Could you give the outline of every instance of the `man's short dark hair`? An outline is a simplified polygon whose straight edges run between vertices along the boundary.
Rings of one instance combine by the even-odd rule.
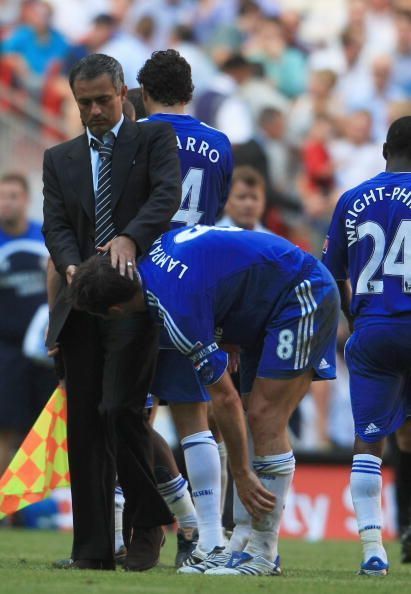
[[[389,156],[403,156],[411,159],[411,116],[406,116],[398,119],[393,122],[388,130],[386,142],[386,148]]]
[[[133,281],[126,277],[121,276],[117,270],[112,267],[109,256],[96,255],[83,262],[77,269],[70,286],[68,296],[73,308],[83,311],[87,311],[94,314],[107,315],[111,306],[127,302],[135,296],[140,286],[137,278]]]
[[[127,94],[127,98],[133,106],[135,111],[136,120],[138,120],[147,117],[147,115],[144,104],[142,96],[142,88],[134,88],[132,89],[128,89]]]
[[[21,186],[25,193],[29,194],[29,186],[27,178],[22,174],[15,172],[7,172],[0,176],[0,183],[15,183]]]
[[[121,65],[115,58],[102,54],[92,54],[83,58],[74,65],[69,74],[69,81],[72,91],[76,80],[92,80],[104,74],[108,74],[118,94],[124,84],[124,73]]]
[[[169,49],[164,51],[157,51],[153,53],[150,59],[148,59],[138,73],[137,80],[144,88],[153,100],[165,105],[171,106],[180,103],[187,103],[191,100],[194,88],[191,75],[191,68],[189,64],[176,50]]]
[[[232,178],[232,188],[235,183],[240,181],[251,187],[261,187],[265,192],[266,184],[264,178],[254,167],[247,165],[242,165],[234,168]]]

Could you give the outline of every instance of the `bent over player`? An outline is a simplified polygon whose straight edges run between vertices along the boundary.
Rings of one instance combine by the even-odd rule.
[[[355,426],[354,455],[351,476],[351,492],[363,549],[363,559],[360,572],[371,575],[387,575],[388,563],[381,536],[382,520],[381,497],[382,488],[381,469],[383,448],[386,436],[401,428],[400,448],[410,444],[410,421],[404,426],[411,401],[410,379],[411,361],[411,116],[397,119],[391,126],[382,151],[387,162],[386,171],[343,194],[335,210],[329,232],[323,260],[337,280],[340,291],[343,311],[354,331],[345,348],[346,360],[350,374],[350,393]]]
[[[198,225],[186,229],[167,232],[154,242],[149,252],[140,262],[135,281],[124,279],[103,258],[95,257],[80,267],[73,281],[71,291],[74,307],[98,314],[123,317],[136,311],[148,309],[154,318],[165,327],[172,342],[191,362],[203,385],[207,386],[212,398],[216,419],[225,439],[233,476],[241,499],[249,512],[254,516],[251,534],[245,550],[226,559],[226,565],[213,571],[237,575],[275,575],[279,574],[278,539],[280,520],[294,472],[295,462],[287,434],[287,424],[291,414],[308,389],[312,379],[330,379],[335,377],[335,349],[339,304],[337,287],[328,270],[313,257],[284,239],[274,235],[260,234],[235,228],[215,228]],[[245,422],[241,402],[227,371],[227,356],[216,342],[214,334],[216,326],[222,329],[223,342],[240,345],[243,350],[242,371],[242,392],[249,393],[249,419],[255,447],[254,467],[260,482],[249,468]],[[204,571],[220,564],[220,560],[212,561],[213,553],[203,557]],[[193,573],[193,567],[181,567],[179,573]]]

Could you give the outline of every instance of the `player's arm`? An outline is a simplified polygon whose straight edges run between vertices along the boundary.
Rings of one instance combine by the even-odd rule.
[[[348,277],[348,247],[345,233],[344,212],[343,208],[344,204],[344,194],[337,205],[333,215],[327,237],[324,244],[322,261],[330,271],[336,281],[340,295],[341,305],[342,311],[348,322],[349,327],[351,332],[353,327],[353,318],[350,309],[352,295],[351,284]]]
[[[352,297],[352,291],[351,284],[349,280],[336,280],[337,284],[340,295],[341,305],[341,309],[343,313],[347,320],[350,332],[352,333],[354,329],[353,330],[354,319],[351,313],[350,308],[351,301]]]
[[[239,395],[235,388],[228,372],[225,371],[218,381],[207,387],[212,399],[215,418],[223,436],[227,448],[232,476],[236,483],[239,496],[249,513],[257,518],[263,513],[271,511],[275,504],[274,496],[265,489],[257,477],[250,468],[248,455],[247,434],[244,413]]]

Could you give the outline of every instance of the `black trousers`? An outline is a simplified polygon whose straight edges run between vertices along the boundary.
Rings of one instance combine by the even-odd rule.
[[[121,320],[103,320],[85,313],[72,311],[61,333],[60,342],[66,373],[68,416],[68,445],[73,511],[73,558],[112,560],[114,549],[114,491],[116,471],[127,502],[127,522],[129,527],[152,527],[172,522],[172,516],[157,490],[152,469],[152,446],[143,413],[146,396],[149,390],[156,360],[158,331],[147,314],[136,314],[132,318]]]

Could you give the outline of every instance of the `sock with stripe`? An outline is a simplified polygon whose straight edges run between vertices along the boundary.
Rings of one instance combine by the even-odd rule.
[[[114,515],[115,523],[115,549],[116,553],[124,544],[123,535],[123,513],[125,500],[124,499],[123,492],[120,486],[118,484],[115,488],[115,517]]]
[[[180,473],[178,476],[166,482],[158,484],[158,489],[163,498],[166,502],[171,511],[176,517],[179,527],[185,530],[197,527],[197,521],[195,509],[188,489],[188,482],[185,480]]]
[[[183,449],[188,476],[191,487],[196,512],[199,535],[198,547],[205,552],[211,552],[215,546],[223,546],[224,543],[220,511],[221,493],[221,465],[217,445],[211,431],[203,431],[186,437],[181,440],[181,445]]]
[[[224,441],[222,441],[217,443],[219,458],[220,458],[221,474],[221,500],[220,507],[221,515],[223,515],[224,511],[228,480],[228,456],[226,447]]]
[[[254,556],[260,555],[269,561],[274,562],[278,554],[278,539],[281,519],[287,496],[294,475],[295,467],[295,460],[292,450],[283,454],[263,456],[255,456],[253,462],[254,469],[262,483],[276,498],[276,504],[274,510],[269,513],[263,514],[259,520],[252,519],[252,531],[247,545],[244,551]]]
[[[382,513],[381,498],[382,488],[381,465],[382,461],[381,458],[368,454],[357,454],[353,456],[353,461],[350,482],[351,493],[357,521],[359,533],[363,549],[363,559],[365,563],[372,556],[378,556],[382,561],[387,562],[387,556],[382,543]]]

